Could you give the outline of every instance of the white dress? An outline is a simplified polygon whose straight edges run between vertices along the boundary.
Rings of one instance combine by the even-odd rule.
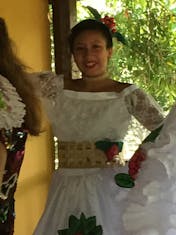
[[[124,228],[127,232],[126,235],[176,235],[176,104],[170,112],[165,121],[164,126],[154,143],[143,146],[147,149],[147,160],[142,163],[141,169],[136,181],[136,185],[129,193],[127,199],[128,202],[123,216],[123,222]]]
[[[123,141],[131,120],[132,114],[150,130],[152,130],[161,125],[163,118],[159,108],[153,99],[145,94],[141,89],[133,85],[125,89],[121,93],[111,92],[78,92],[63,89],[63,78],[57,78],[57,84],[50,86],[48,80],[48,73],[41,75],[41,81],[40,85],[42,89],[45,108],[51,121],[54,134],[59,140],[66,141],[73,141],[77,142],[88,141],[94,142],[105,139],[111,141],[116,140]],[[114,175],[120,172],[127,172],[127,166],[122,167],[116,166],[105,168],[88,168],[84,169],[60,168],[54,172],[45,209],[43,214],[33,234],[36,235],[57,235],[59,230],[68,228],[68,219],[70,215],[74,215],[79,218],[82,211],[86,217],[96,216],[97,225],[101,225],[103,229],[103,235],[126,235],[123,226],[122,216],[126,203],[126,199],[129,189],[124,189],[119,187],[115,184]]]

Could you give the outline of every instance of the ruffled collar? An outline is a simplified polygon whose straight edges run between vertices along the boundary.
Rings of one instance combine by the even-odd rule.
[[[24,104],[16,91],[15,87],[4,77],[0,75],[0,91],[1,96],[0,101],[1,101],[0,112],[0,129],[4,129],[9,130],[13,128],[21,127],[21,126],[24,121],[24,117],[26,113]]]

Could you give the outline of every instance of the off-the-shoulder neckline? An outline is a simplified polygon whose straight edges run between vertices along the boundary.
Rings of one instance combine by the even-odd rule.
[[[113,99],[118,97],[125,96],[137,89],[139,88],[134,84],[127,87],[120,92],[110,91],[100,91],[96,92],[84,91],[78,91],[66,89],[63,89],[64,94],[68,97],[79,99],[93,99],[97,100],[102,99]]]
[[[138,89],[138,86],[134,84],[131,84],[131,85],[125,88],[121,91],[120,92],[114,91],[78,91],[65,88],[63,88],[64,92],[69,93],[76,93],[80,94],[78,93],[82,94],[84,93],[87,94],[118,94],[116,95],[124,93]]]

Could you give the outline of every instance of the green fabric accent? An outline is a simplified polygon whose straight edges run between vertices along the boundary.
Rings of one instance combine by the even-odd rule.
[[[95,142],[96,148],[101,150],[105,152],[113,145],[114,145],[114,144],[118,146],[120,152],[121,150],[122,152],[123,142],[119,141],[113,142],[102,140],[103,141],[99,141]]]
[[[72,214],[69,218],[69,228],[61,230],[58,230],[58,235],[74,235],[78,233],[85,235],[102,235],[103,233],[102,227],[99,224],[97,227],[96,222],[96,217],[94,216],[86,218],[84,214],[82,213],[79,220],[78,218],[77,218],[73,215]]]
[[[163,127],[163,125],[160,126],[160,127],[154,130],[144,139],[142,143],[150,142],[154,142],[154,141],[160,133],[160,132]]]
[[[126,188],[131,188],[135,186],[134,180],[133,180],[129,174],[123,173],[118,173],[120,174],[116,174],[114,178],[115,178],[115,181],[118,186]]]

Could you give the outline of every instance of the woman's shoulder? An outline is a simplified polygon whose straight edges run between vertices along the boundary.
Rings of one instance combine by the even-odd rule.
[[[125,95],[132,93],[134,91],[139,89],[139,87],[137,85],[129,83],[121,82],[113,80],[115,81],[113,81],[114,91],[120,94],[121,93]]]
[[[113,83],[115,90],[115,91],[119,93],[122,92],[127,89],[131,87],[133,84],[121,82],[114,80]]]

